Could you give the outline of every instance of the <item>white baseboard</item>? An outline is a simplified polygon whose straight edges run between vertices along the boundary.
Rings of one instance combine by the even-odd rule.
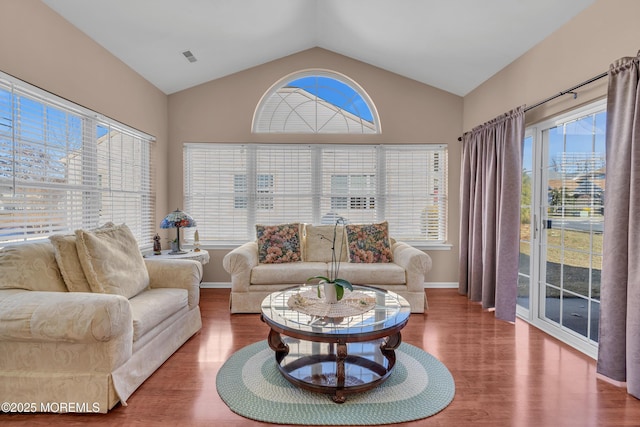
[[[458,289],[458,282],[424,282],[424,288],[433,289]],[[231,288],[231,282],[203,282],[200,284],[200,288],[204,288],[225,289]]]
[[[457,289],[459,285],[458,282],[425,282],[423,286],[427,289]]]
[[[231,288],[231,282],[201,282],[200,287],[201,288],[211,288],[220,289]]]

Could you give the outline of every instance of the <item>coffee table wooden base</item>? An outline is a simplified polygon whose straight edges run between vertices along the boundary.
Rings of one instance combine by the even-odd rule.
[[[291,354],[291,348],[278,331],[270,329],[268,340],[269,346],[275,353],[275,357],[279,370],[288,381],[297,386],[307,390],[331,395],[332,400],[337,403],[345,403],[348,394],[358,393],[369,390],[378,386],[388,378],[392,371],[396,361],[395,351],[401,343],[401,335],[399,331],[385,338],[368,342],[348,343],[343,340],[330,343],[323,343],[297,339],[290,339],[290,344],[295,345],[297,349],[296,354]],[[314,352],[314,348],[322,347],[323,351]],[[350,355],[348,350],[351,345],[354,349]]]

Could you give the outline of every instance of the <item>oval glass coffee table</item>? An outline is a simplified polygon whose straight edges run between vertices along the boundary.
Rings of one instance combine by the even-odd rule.
[[[317,286],[303,286],[272,293],[263,300],[261,307],[261,318],[270,328],[268,339],[269,346],[275,351],[275,358],[278,368],[285,378],[293,384],[307,390],[329,394],[336,403],[344,403],[348,394],[357,393],[374,388],[386,380],[392,371],[396,360],[395,351],[401,342],[401,329],[407,324],[410,314],[410,305],[404,298],[392,292],[372,287],[354,286],[354,293],[346,291],[343,300],[333,306],[325,303],[322,298],[317,298]]]

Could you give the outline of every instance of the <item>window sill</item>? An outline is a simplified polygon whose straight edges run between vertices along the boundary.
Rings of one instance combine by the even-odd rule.
[[[400,241],[408,244],[416,248],[421,250],[440,251],[449,251],[453,249],[453,245],[448,243],[426,243],[418,241],[410,241],[400,240]]]
[[[401,240],[401,241],[421,250],[438,251],[449,251],[453,249],[453,245],[448,243],[427,243],[415,241],[414,242]],[[201,249],[212,250],[232,250],[247,242],[221,242],[219,243],[211,243],[201,244],[200,247]],[[191,245],[181,245],[186,249],[191,249],[194,247]]]

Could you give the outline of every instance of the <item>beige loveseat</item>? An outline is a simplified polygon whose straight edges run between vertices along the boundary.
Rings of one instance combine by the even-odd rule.
[[[334,225],[322,225],[300,224],[300,256],[290,256],[289,262],[275,263],[260,262],[259,251],[259,239],[244,244],[228,253],[223,260],[223,267],[231,276],[232,287],[230,299],[231,313],[259,313],[262,300],[270,293],[292,286],[304,284],[307,279],[314,276],[328,276],[332,257],[331,247],[333,243]],[[407,299],[413,313],[423,313],[428,306],[424,289],[425,276],[431,268],[431,259],[426,253],[405,243],[397,241],[387,236],[391,262],[351,262],[349,242],[341,239],[343,225],[337,225],[336,256],[342,255],[340,264],[339,277],[348,280],[353,284],[374,286],[395,292]],[[342,251],[339,247],[342,240]]]
[[[144,260],[129,230],[124,225],[92,232],[76,232],[76,236],[57,236],[50,241],[9,246],[0,250],[0,401],[23,405],[22,412],[106,412],[120,401],[124,405],[131,394],[189,338],[201,328],[199,304],[199,285],[202,275],[201,263],[187,260]],[[91,271],[83,277],[86,268]]]

